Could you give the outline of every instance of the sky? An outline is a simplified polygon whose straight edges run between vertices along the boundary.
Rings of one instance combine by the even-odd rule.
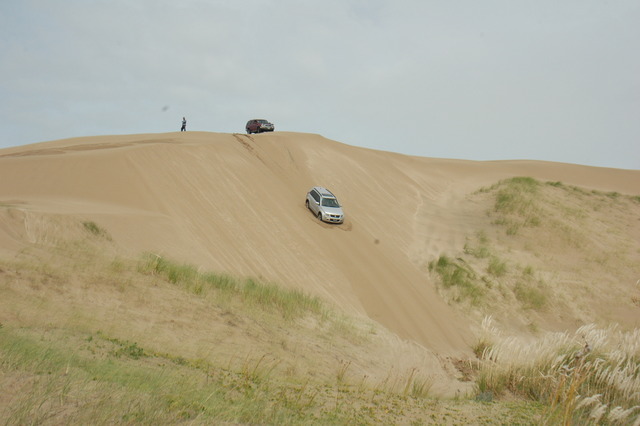
[[[640,170],[640,0],[320,0],[19,0],[0,0],[0,149],[51,140],[85,136],[177,132],[183,116],[188,120],[187,130],[242,133],[247,120],[260,117],[274,122],[276,130],[313,133],[350,145],[417,156],[473,160],[539,160]]]

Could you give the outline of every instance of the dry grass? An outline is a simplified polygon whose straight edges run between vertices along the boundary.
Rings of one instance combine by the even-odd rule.
[[[88,240],[26,250],[15,260],[0,261],[0,387],[14,391],[0,396],[0,422],[10,424],[201,424],[226,423],[295,424],[346,424],[469,423],[488,416],[510,423],[540,416],[541,407],[524,401],[486,407],[471,399],[452,400],[432,397],[433,373],[416,356],[414,365],[403,360],[402,345],[385,349],[391,342],[385,331],[342,314],[317,298],[279,288],[276,284],[200,271],[191,266],[150,255],[137,259],[102,255],[109,240],[87,228]],[[383,363],[379,355],[389,356],[394,350],[398,353]]]
[[[546,422],[553,424],[597,424],[601,422],[612,424],[637,424],[640,420],[640,330],[622,331],[614,327],[600,329],[592,325],[583,326],[574,333],[548,333],[536,340],[498,336],[488,328],[494,326],[490,320],[484,324],[485,332],[492,335],[490,344],[486,344],[481,356],[483,361],[478,378],[478,392],[490,392],[499,395],[509,392],[542,402],[547,406],[545,416]]]

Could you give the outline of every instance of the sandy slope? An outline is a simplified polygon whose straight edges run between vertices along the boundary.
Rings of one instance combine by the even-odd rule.
[[[151,251],[209,269],[260,277],[322,296],[352,313],[370,317],[403,338],[412,340],[440,353],[468,352],[472,339],[469,324],[441,300],[421,266],[446,250],[460,246],[481,220],[473,211],[457,208],[468,193],[507,177],[524,176],[600,190],[640,195],[640,171],[597,168],[577,165],[528,161],[475,162],[412,157],[348,146],[315,135],[280,132],[252,136],[198,132],[179,133],[79,138],[0,150],[0,204],[8,208],[0,218],[0,255],[12,254],[24,244],[43,237],[36,231],[40,214],[63,214],[93,221],[108,231],[116,243],[132,253]],[[329,187],[343,203],[348,219],[342,227],[319,223],[304,207],[305,192],[314,184]]]

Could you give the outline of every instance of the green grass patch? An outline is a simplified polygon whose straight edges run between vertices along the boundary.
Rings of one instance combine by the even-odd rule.
[[[519,302],[522,303],[523,307],[528,309],[541,310],[546,306],[548,299],[545,291],[534,285],[525,283],[518,281],[514,288],[514,294]]]
[[[487,247],[482,245],[478,246],[472,246],[466,243],[463,250],[465,254],[468,254],[476,258],[482,259],[487,258],[491,255],[491,250]]]
[[[494,207],[497,212],[525,214],[531,209],[532,201],[532,196],[538,192],[539,182],[531,178],[513,178],[503,182],[497,193]]]
[[[181,366],[171,363],[171,368],[167,368],[162,356],[155,354],[153,363],[142,357],[123,357],[117,353],[89,355],[86,350],[80,353],[59,342],[44,341],[33,336],[4,329],[0,333],[2,361],[0,371],[24,376],[26,381],[21,394],[13,398],[14,402],[7,407],[5,417],[8,424],[115,424],[143,423],[148,424],[174,424],[186,422],[199,424],[226,423],[257,423],[280,424],[301,423],[314,417],[300,413],[301,405],[270,400],[277,393],[277,389],[271,389],[261,372],[264,368],[259,362],[248,362],[249,367],[245,372],[219,368],[213,369],[211,365]],[[98,347],[106,341],[97,336],[84,346]],[[301,397],[303,403],[308,399]],[[135,343],[128,346],[138,347]]]
[[[280,361],[268,355],[254,354],[240,359],[237,366],[213,364],[204,360],[176,362],[177,357],[154,352],[133,342],[119,340],[101,333],[79,335],[67,330],[34,330],[5,327],[0,332],[0,386],[12,385],[12,394],[4,399],[0,407],[0,420],[4,424],[164,424],[316,424],[329,425],[360,424],[421,424],[450,422],[461,424],[479,422],[477,414],[467,414],[467,408],[475,407],[475,402],[465,398],[453,400],[433,399],[428,396],[433,381],[414,368],[395,378],[389,377],[379,385],[365,385],[366,376],[357,384],[352,384],[346,374],[351,362],[342,362],[341,376],[333,382],[317,382],[311,378],[286,380],[276,372]],[[538,418],[542,409],[530,403],[512,403],[494,408],[503,423],[520,423],[523,411]],[[146,356],[134,357],[118,353],[117,348],[138,347]]]
[[[465,243],[464,248],[464,253],[472,256],[479,259],[488,258],[491,254],[489,247],[489,238],[483,230],[479,230],[481,231],[476,232],[475,239],[477,244],[473,245],[469,243]]]
[[[612,199],[616,199],[620,198],[621,194],[617,192],[610,192],[606,193],[606,196]]]
[[[525,267],[522,272],[524,276],[531,276],[531,278],[534,274],[534,268],[531,266],[529,265]]]
[[[477,277],[473,270],[469,267],[460,259],[453,260],[443,254],[437,261],[430,262],[429,267],[429,271],[435,271],[439,276],[443,286],[446,290],[454,288],[459,291],[459,296],[454,299],[458,302],[465,300],[469,300],[473,304],[478,304],[483,295],[483,290],[477,283]]]
[[[507,266],[505,262],[494,256],[490,260],[487,268],[487,272],[492,275],[496,277],[500,277],[505,275],[507,271]]]
[[[110,236],[107,231],[94,222],[92,221],[84,221],[86,222],[82,222],[84,229],[94,236],[101,237],[110,240]]]
[[[225,274],[219,274],[211,272],[201,272],[193,265],[183,264],[152,254],[146,254],[138,267],[141,272],[162,277],[171,283],[179,286],[197,295],[206,296],[213,291],[241,297],[245,303],[260,306],[266,309],[274,309],[280,312],[285,319],[293,319],[311,313],[325,315],[326,308],[319,298],[308,295],[296,289],[285,289],[275,284],[261,282],[251,278],[243,279],[235,278]]]
[[[530,177],[516,177],[501,181],[484,191],[491,192],[495,191],[495,198],[493,211],[499,216],[494,221],[495,224],[506,226],[508,235],[515,235],[523,227],[533,227],[540,226],[542,222],[540,216],[542,212],[538,205],[539,190],[541,186],[540,182]]]
[[[482,359],[485,352],[485,351],[490,349],[492,345],[492,344],[489,340],[484,338],[481,338],[477,340],[477,342],[472,346],[472,350],[478,359]]]

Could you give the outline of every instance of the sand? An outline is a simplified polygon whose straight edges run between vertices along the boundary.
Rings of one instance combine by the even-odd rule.
[[[438,295],[434,281],[425,271],[425,264],[442,253],[459,249],[485,218],[472,211],[456,208],[472,191],[512,176],[529,176],[544,181],[557,181],[599,191],[640,195],[640,171],[613,169],[537,161],[507,161],[481,162],[415,157],[350,146],[311,134],[281,132],[253,135],[194,132],[172,133],[74,138],[0,150],[0,206],[5,207],[0,219],[0,255],[10,256],[28,244],[46,242],[46,235],[38,228],[42,215],[59,215],[97,223],[127,253],[153,252],[209,270],[256,277],[323,297],[352,315],[369,318],[401,337],[445,356],[470,352],[473,336],[470,322]],[[345,208],[346,222],[339,226],[320,223],[304,206],[306,192],[316,184],[333,190]]]

